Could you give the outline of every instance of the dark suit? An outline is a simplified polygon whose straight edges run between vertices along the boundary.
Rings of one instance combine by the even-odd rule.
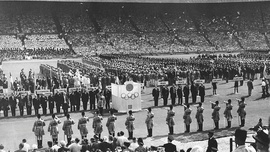
[[[163,88],[162,94],[163,94],[164,107],[165,106],[166,106],[168,101],[169,91],[169,89],[167,88]]]
[[[56,103],[56,107],[57,113],[60,113],[60,109],[61,103],[60,102],[61,98],[60,100],[60,95],[61,94],[57,93],[54,95],[54,99]]]
[[[189,94],[189,86],[186,85],[183,90],[184,95],[185,99],[185,104],[188,104]]]
[[[16,98],[14,96],[10,96],[9,98],[9,102],[11,109],[12,116],[15,116],[16,114],[16,104],[17,106]]]
[[[165,145],[161,146],[165,148],[165,152],[176,152],[177,151],[176,147],[177,146],[171,143],[166,143],[168,144],[163,144]]]
[[[196,103],[196,99],[198,92],[197,88],[195,84],[192,84],[191,87],[192,99],[192,103]]]
[[[48,96],[49,108],[50,114],[53,114],[54,104],[54,100],[52,96],[50,96],[52,95]]]
[[[93,91],[89,91],[90,103],[90,110],[95,109],[95,105],[96,95],[96,91],[92,90]]]
[[[110,103],[111,95],[111,91],[106,89],[105,92],[104,97],[105,95],[106,105],[106,109],[110,109]]]
[[[40,103],[39,99],[38,101],[36,97],[34,98],[33,99],[33,104],[35,112],[35,115],[39,114]]]
[[[183,94],[181,86],[180,85],[177,89],[178,103],[179,104],[183,105],[182,104],[183,99],[182,101]]]
[[[79,111],[80,109],[80,101],[81,95],[79,91],[75,91],[74,94],[76,107],[76,111]]]
[[[82,95],[83,109],[86,110],[87,110],[87,106],[89,98],[89,94],[87,92],[83,92]]]
[[[205,93],[205,86],[203,85],[201,86],[200,84],[199,89],[199,95],[201,98],[201,103],[205,102],[204,101]]]
[[[176,88],[175,87],[171,87],[170,89],[170,93],[172,105],[175,105],[176,93]]]
[[[47,101],[46,97],[42,96],[40,98],[40,102],[42,107],[43,113],[43,115],[46,115],[47,113]]]
[[[159,93],[159,89],[158,88],[154,88],[152,91],[152,95],[154,98],[154,105],[157,106],[158,106]]]

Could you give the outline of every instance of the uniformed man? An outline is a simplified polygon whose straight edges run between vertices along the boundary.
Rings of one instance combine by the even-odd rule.
[[[240,127],[243,127],[245,124],[245,119],[246,115],[245,106],[246,106],[245,99],[243,96],[239,102],[238,100],[238,107],[239,105],[237,112],[240,118],[241,122]]]
[[[195,116],[197,120],[198,126],[198,130],[196,131],[203,131],[203,120],[204,122],[203,114],[204,108],[202,107],[202,103],[200,102],[198,107],[197,108],[196,116]]]
[[[62,123],[61,122],[60,119],[56,116],[54,115],[56,114],[52,114],[52,119],[49,124],[48,128],[48,132],[50,132],[50,134],[52,137],[52,139],[53,143],[58,142],[58,133],[59,135],[58,124]]]
[[[16,116],[16,108],[17,104],[16,99],[13,92],[12,94],[11,92],[11,96],[9,98],[9,102],[11,109],[12,116]]]
[[[164,87],[162,91],[163,97],[164,106],[166,106],[168,101],[169,91],[168,87],[167,86],[166,84],[165,89]]]
[[[129,113],[129,115],[126,119],[125,124],[126,128],[128,131],[129,135],[128,139],[133,139],[133,132],[135,129],[134,124],[135,116],[134,118],[133,114],[131,110],[127,113]]]
[[[153,115],[151,108],[149,106],[147,116],[145,121],[147,128],[148,132],[148,136],[146,137],[152,137],[152,132],[154,131],[152,131],[154,123],[153,122],[154,113]]]
[[[110,110],[110,115],[107,120],[106,126],[108,129],[109,134],[113,136],[114,138],[115,134],[115,122],[117,119],[117,117],[113,114],[113,110]]]
[[[32,102],[32,96],[31,96],[27,94],[24,98],[26,105],[27,115],[31,115],[32,111],[32,107],[33,103]]]
[[[217,82],[212,82],[213,94],[214,95],[218,94],[216,93],[217,87]]]
[[[152,91],[152,95],[154,99],[154,106],[158,106],[159,92],[160,92],[158,88],[155,86],[155,87]]]
[[[81,113],[82,117],[81,119],[80,117],[78,124],[78,128],[80,132],[82,139],[82,140],[87,139],[88,130],[86,126],[87,122],[89,122],[89,118],[85,116],[85,112],[83,112]]]
[[[192,99],[192,103],[196,103],[198,92],[197,88],[195,83],[192,83],[191,88]]]
[[[54,100],[56,103],[56,109],[57,113],[60,113],[60,109],[61,105],[60,101],[61,99],[60,98],[60,94],[58,90],[57,90],[55,95],[54,96]]]
[[[189,86],[190,85],[186,84],[183,89],[183,91],[185,99],[185,104],[188,104],[189,96]]]
[[[177,89],[178,103],[178,104],[182,105],[183,103],[183,94],[181,85],[179,85]]]
[[[83,89],[82,94],[82,99],[83,107],[84,111],[87,110],[87,105],[89,100],[89,96],[88,91],[87,93],[85,89]]]
[[[213,122],[214,120],[215,128],[213,129],[219,129],[219,119],[220,121],[219,110],[220,110],[219,101],[214,102],[216,103],[212,103],[212,110],[213,108],[212,116]]]
[[[226,102],[227,101],[223,101],[226,103],[226,108],[224,112],[224,116],[227,120],[227,122],[228,126],[225,128],[231,128],[231,124],[232,116],[231,111],[233,107],[231,103],[231,99],[230,99]]]
[[[184,116],[183,117],[186,128],[186,129],[185,133],[189,133],[190,131],[190,125],[192,121],[191,117],[190,117],[192,110],[193,109],[191,109],[189,104],[187,104],[185,105]]]
[[[166,122],[169,128],[169,135],[173,135],[174,133],[174,128],[173,128],[175,124],[174,120],[175,112],[173,111],[173,107],[171,104],[170,108],[167,113]]]
[[[76,111],[79,111],[80,109],[80,107],[81,103],[80,105],[81,94],[79,90],[78,91],[78,87],[74,93],[75,101],[76,107]]]
[[[54,110],[53,112],[54,106],[54,102],[55,102],[53,97],[52,96],[51,92],[50,95],[48,97],[49,108],[50,114],[53,114]]]
[[[38,120],[35,121],[33,126],[32,131],[36,134],[34,135],[38,138],[37,139],[38,148],[42,148],[42,136],[45,134],[44,131],[43,127],[45,126],[45,123],[43,119],[41,119],[41,115],[39,113],[37,116]]]
[[[235,94],[238,93],[238,89],[239,85],[238,81],[235,81],[234,86],[234,92]],[[237,75],[234,76],[237,77]]]
[[[62,107],[65,117],[68,113],[69,103],[69,102],[68,98],[65,92],[62,92],[60,96]]]
[[[4,114],[4,117],[8,117],[8,112],[10,108],[9,103],[9,102],[8,98],[6,94],[4,94],[4,98],[3,96],[1,103],[2,102]]]
[[[218,150],[218,145],[216,139],[213,137],[214,133],[215,132],[210,131],[208,134],[209,137],[208,142],[208,146],[206,152],[217,152]]]
[[[106,104],[105,108],[108,109],[110,109],[111,93],[112,92],[108,89],[105,89],[104,96],[105,96]]]
[[[71,112],[76,110],[76,105],[74,92],[72,91],[71,91],[69,96],[70,104],[70,110]]]
[[[89,92],[90,102],[90,110],[91,110],[95,109],[95,105],[96,95],[96,91],[95,90],[91,88]]]
[[[248,91],[248,96],[252,96],[251,95],[253,88],[253,84],[252,79],[249,79],[247,83]]]
[[[93,119],[92,127],[94,130],[95,136],[96,134],[99,138],[100,139],[102,131],[103,131],[102,122],[103,118],[102,117],[99,113],[99,111],[97,111],[96,110],[95,115]]]
[[[26,104],[24,100],[24,97],[21,93],[19,100],[18,107],[19,105],[20,116],[23,116],[24,114],[24,108],[25,104]]]
[[[75,124],[74,120],[71,119],[69,114],[66,115],[67,120],[65,120],[63,125],[62,130],[64,131],[64,135],[66,135],[68,144],[69,146],[72,136],[73,133],[72,126],[73,125]]]

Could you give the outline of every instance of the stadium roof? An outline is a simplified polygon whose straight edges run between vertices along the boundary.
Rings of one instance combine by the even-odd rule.
[[[257,2],[270,1],[268,0],[8,0],[9,2],[12,1],[27,1],[38,2],[42,1],[55,2],[112,2],[129,3],[224,3],[241,2]],[[1,1],[8,1],[6,0],[0,0]]]

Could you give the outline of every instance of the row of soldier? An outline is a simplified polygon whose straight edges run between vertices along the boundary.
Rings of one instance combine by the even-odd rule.
[[[43,128],[45,124],[44,120],[41,119],[41,115],[37,115],[38,120],[35,122],[32,130],[35,134],[37,138],[38,147],[41,148],[42,146],[42,137],[45,133]],[[65,114],[67,119],[64,122],[62,129],[67,139],[68,143],[70,143],[73,133],[72,126],[76,122],[71,118],[69,114]],[[100,137],[103,130],[102,122],[103,118],[99,111],[96,111],[93,120],[92,126],[95,136]],[[77,128],[79,129],[82,139],[87,138],[88,133],[87,124],[91,118],[85,116],[85,112],[82,112],[82,118],[79,118]],[[49,125],[48,130],[49,131],[53,141],[57,141],[59,132],[58,130],[58,126],[61,122],[53,113],[52,119]],[[154,114],[151,108],[148,108],[148,112],[145,120],[146,126],[148,133],[148,138],[153,136],[152,131],[153,133],[154,121]],[[172,105],[171,105],[167,112],[166,123],[168,126],[170,135],[174,134],[174,130],[175,122],[174,120],[175,112]],[[135,118],[132,111],[129,111],[125,123],[124,123],[129,134],[129,139],[133,139],[133,132],[135,129],[134,124]],[[185,105],[184,113],[183,117],[186,129],[185,133],[190,133],[190,126],[192,122],[191,114],[192,110],[189,104]],[[245,118],[246,114],[245,107],[246,105],[244,97],[240,99],[242,100],[238,100],[238,106],[237,112],[240,118],[241,122],[240,126],[243,127],[245,124]],[[214,102],[216,103],[212,103],[212,110],[213,108],[212,117],[215,125],[215,129],[219,129],[219,124],[220,116],[219,112],[221,108],[219,105],[219,101]],[[110,114],[107,120],[106,125],[108,129],[108,133],[113,136],[115,136],[115,122],[117,118],[111,109]],[[195,117],[197,119],[198,129],[197,131],[203,131],[203,126],[204,118],[203,113],[204,109],[201,102],[199,103]],[[231,127],[232,116],[231,112],[233,108],[232,104],[230,99],[226,102],[226,107],[224,111],[224,116],[227,120],[227,128]]]
[[[7,117],[10,109],[12,116],[16,116],[16,108],[19,107],[20,116],[24,116],[24,109],[26,108],[27,115],[32,115],[32,109],[34,107],[35,115],[39,114],[39,109],[42,108],[42,114],[46,115],[48,109],[51,115],[56,111],[56,113],[60,113],[62,107],[63,113],[67,113],[69,108],[71,112],[72,111],[80,111],[82,106],[83,110],[88,110],[88,104],[89,106],[89,111],[94,109],[99,108],[102,114],[103,108],[110,109],[111,95],[111,91],[107,89],[103,90],[95,89],[90,89],[88,92],[86,89],[82,89],[82,92],[77,89],[68,93],[56,91],[54,95],[52,93],[46,94],[32,94],[28,93],[24,94],[18,93],[11,93],[10,95],[4,94],[4,96],[0,98],[0,110],[4,110],[4,116]]]

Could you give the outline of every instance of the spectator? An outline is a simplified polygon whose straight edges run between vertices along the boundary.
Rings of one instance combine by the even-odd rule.
[[[116,134],[120,136],[117,137],[117,145],[122,146],[120,147],[124,146],[124,142],[127,142],[128,141],[127,137],[124,136],[124,132],[122,131],[120,131],[119,134]]]
[[[177,150],[176,149],[176,145],[172,144],[172,142],[174,139],[175,138],[171,135],[169,135],[168,138],[168,143],[167,143],[160,147],[164,147],[165,148],[165,152],[176,152]]]
[[[26,139],[23,139],[22,142],[24,145],[23,149],[21,150],[26,150],[24,151],[28,152],[31,147],[30,146],[27,142]]]
[[[70,149],[70,152],[80,152],[82,148],[82,145],[79,144],[79,140],[80,141],[77,137],[75,140],[71,140],[71,144],[67,147]]]
[[[4,149],[4,147],[1,143],[0,145],[0,152],[6,152]]]
[[[100,144],[99,145],[99,149],[103,152],[107,152],[109,149],[109,151],[113,151],[112,144],[109,143],[109,140],[107,136],[104,136],[103,139],[102,139]]]
[[[22,143],[19,144],[19,149],[14,152],[25,152],[27,151],[23,150],[24,144]]]
[[[135,150],[135,152],[147,152],[147,150],[144,146],[144,144],[142,138],[138,138],[138,140],[139,148],[138,146]]]
[[[66,143],[63,139],[61,142],[60,140],[60,149],[59,147],[58,152],[68,152],[69,150],[70,149],[66,147]]]
[[[58,145],[58,141],[54,141],[53,144],[52,149],[54,152],[58,152],[58,149],[61,147]]]
[[[138,145],[137,141],[135,137],[132,139],[131,145],[130,143],[129,149],[132,151],[135,151],[136,148],[139,147],[139,143]]]
[[[245,144],[247,136],[247,131],[241,128],[237,128],[239,129],[236,129],[235,134],[235,143],[239,146],[232,152],[255,152],[255,149],[254,148],[250,146],[246,146]]]
[[[258,130],[256,134],[254,135],[253,136],[254,140],[255,138],[256,151],[261,152],[268,152],[269,146],[268,130],[269,129],[264,129],[266,130]]]
[[[45,149],[45,152],[54,152],[53,148],[52,150],[53,142],[51,141],[49,141],[47,142],[48,148]]]
[[[215,138],[213,137],[214,133],[215,132],[211,131],[208,133],[209,140],[208,138],[208,144],[207,151],[205,152],[217,152],[218,150],[218,144]]]

